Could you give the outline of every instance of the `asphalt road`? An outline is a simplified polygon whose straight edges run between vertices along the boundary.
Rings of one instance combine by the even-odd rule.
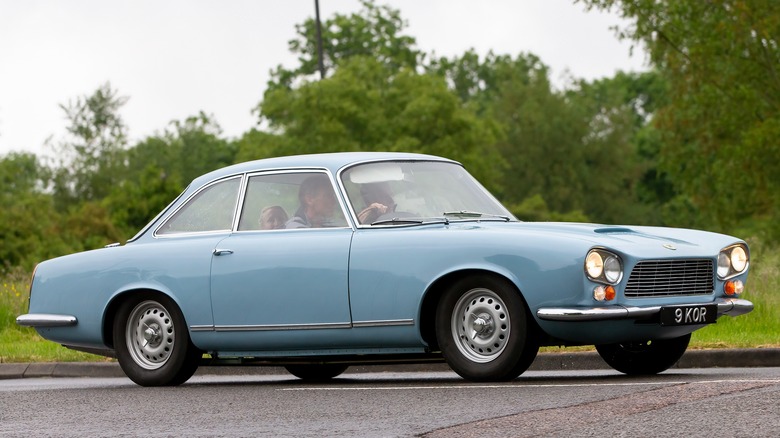
[[[0,436],[18,436],[305,436],[382,437],[565,436],[680,436],[693,437],[776,436],[780,420],[780,368],[711,368],[703,369],[673,369],[654,377],[633,378],[608,370],[530,371],[510,383],[477,384],[464,381],[451,372],[348,372],[327,384],[307,384],[284,374],[247,375],[199,375],[177,388],[140,388],[125,378],[33,378],[0,380]]]

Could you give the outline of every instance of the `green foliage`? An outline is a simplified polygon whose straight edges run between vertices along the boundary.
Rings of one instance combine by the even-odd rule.
[[[511,205],[540,196],[554,215],[572,211],[603,222],[625,221],[637,223],[649,222],[653,208],[640,206],[638,181],[642,181],[643,172],[648,174],[648,182],[640,188],[654,194],[665,186],[650,178],[655,169],[654,156],[644,161],[640,159],[640,145],[635,140],[638,132],[647,129],[647,122],[658,100],[664,97],[662,80],[655,74],[619,74],[614,78],[591,82],[577,81],[574,87],[561,93],[553,88],[549,80],[549,69],[535,56],[527,54],[514,57],[490,53],[483,59],[471,50],[461,57],[435,59],[428,70],[443,76],[466,106],[474,110],[486,125],[495,127],[498,134],[495,148],[501,156],[499,182],[494,185],[500,198]]]
[[[462,101],[473,107],[478,114],[483,115],[492,102],[500,98],[504,88],[507,84],[516,83],[529,86],[535,83],[549,88],[549,68],[541,62],[539,58],[532,54],[521,54],[513,58],[511,55],[497,55],[490,51],[482,61],[474,50],[469,50],[462,55],[449,58],[434,58],[426,69],[432,72],[444,76],[450,86]]]
[[[332,72],[346,60],[357,57],[367,57],[375,60],[391,70],[406,68],[415,69],[423,55],[414,47],[416,39],[401,33],[408,25],[401,17],[399,11],[386,6],[376,6],[373,1],[361,0],[362,8],[358,13],[347,15],[337,14],[321,23],[321,36],[323,56],[323,65],[327,72]],[[308,19],[302,24],[296,25],[297,38],[289,41],[289,50],[298,56],[299,67],[290,70],[280,66],[272,73],[272,78],[268,84],[268,89],[291,88],[301,79],[311,79],[318,70],[317,30],[315,19]]]
[[[780,161],[773,159],[780,151],[777,140],[780,133],[780,76],[776,73],[780,60],[780,10],[774,0],[729,0],[718,2],[691,2],[643,0],[584,0],[588,6],[602,8],[615,8],[633,24],[620,32],[620,36],[640,42],[646,46],[653,62],[667,80],[670,88],[668,104],[658,109],[655,123],[661,133],[660,166],[699,211],[698,218],[710,223],[710,228],[730,229],[745,218],[757,215],[776,216],[780,211]],[[775,221],[771,231],[775,238],[780,237],[780,225]]]
[[[77,98],[66,105],[60,105],[66,114],[69,123],[67,127],[70,137],[55,147],[60,163],[55,170],[54,187],[58,207],[63,211],[82,200],[99,200],[107,195],[111,187],[121,179],[125,147],[127,142],[125,125],[118,113],[121,108],[128,100],[121,96],[107,83],[98,88],[93,94]]]
[[[123,230],[122,237],[117,241],[123,241],[140,229],[153,218],[183,190],[181,183],[173,178],[169,178],[163,170],[150,165],[136,175],[134,182],[124,182],[113,189],[111,194],[105,199],[104,204],[111,213],[111,221]]]
[[[167,132],[165,137],[174,155],[174,160],[166,162],[170,165],[174,165],[174,173],[178,172],[183,182],[188,184],[191,180],[205,173],[233,163],[236,155],[236,149],[235,145],[220,137],[221,129],[218,124],[205,114],[201,112],[199,115],[187,118],[184,122],[176,121],[172,122],[171,129]]]
[[[615,76],[590,82],[578,81],[572,89],[566,92],[568,105],[577,116],[584,135],[581,140],[583,152],[582,160],[587,168],[580,173],[581,199],[585,201],[580,207],[589,215],[602,222],[618,222],[664,224],[663,217],[657,213],[659,206],[668,201],[673,193],[665,174],[658,169],[657,154],[660,147],[658,132],[648,123],[657,106],[666,99],[665,81],[655,72],[637,73],[618,72]]]
[[[523,200],[521,203],[507,206],[518,219],[525,221],[571,222],[581,222],[586,223],[590,221],[586,215],[582,211],[578,210],[563,213],[551,211],[542,196],[537,194]]]
[[[501,197],[508,202],[518,202],[532,195],[543,195],[550,208],[555,211],[566,211],[580,209],[585,201],[581,190],[587,168],[585,149],[582,144],[582,138],[586,135],[585,127],[563,97],[554,93],[547,77],[543,75],[528,83],[521,80],[508,79],[499,85],[500,89],[496,99],[489,104],[488,113],[502,128],[503,135],[498,144],[498,149],[507,161],[509,170],[504,176],[504,187],[511,189],[501,192]],[[525,72],[519,71],[521,77]]]
[[[60,238],[53,231],[58,222],[59,213],[54,210],[52,198],[41,191],[46,186],[49,176],[48,170],[42,166],[34,155],[13,153],[0,158],[0,183],[2,187],[0,194],[0,202],[4,206],[0,212],[0,273],[15,266],[21,266],[27,269],[42,258],[53,255],[50,248],[60,246]]]
[[[122,242],[134,234],[178,195],[190,180],[208,171],[233,163],[237,146],[221,137],[219,126],[202,113],[181,122],[173,122],[169,131],[158,137],[151,137],[128,149],[119,148],[121,135],[110,141],[116,132],[106,127],[124,128],[117,114],[112,114],[121,107],[122,100],[107,85],[100,88],[91,96],[71,105],[74,123],[70,131],[83,137],[83,143],[63,143],[64,150],[73,152],[71,161],[63,159],[49,168],[32,154],[12,154],[0,158],[0,179],[3,189],[0,193],[0,199],[6,207],[0,210],[0,272],[18,266],[30,270],[38,261],[74,252],[97,248],[113,242]],[[98,127],[80,126],[94,122]]]
[[[174,121],[162,136],[149,137],[135,145],[126,152],[125,178],[113,186],[109,195],[104,199],[103,204],[109,212],[111,219],[121,231],[125,238],[132,236],[176,197],[191,180],[207,172],[233,163],[237,150],[236,145],[220,137],[221,129],[212,119],[203,113],[181,121]]]
[[[242,162],[260,159],[274,156],[274,151],[278,151],[291,150],[293,146],[285,135],[275,134],[258,130],[253,128],[244,134],[237,142],[237,149],[236,162]]]

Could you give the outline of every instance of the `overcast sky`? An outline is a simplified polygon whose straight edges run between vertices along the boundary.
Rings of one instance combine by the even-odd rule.
[[[62,138],[65,132],[64,112],[58,105],[92,93],[105,81],[129,99],[120,114],[128,127],[131,143],[161,131],[173,120],[182,120],[201,111],[213,115],[227,137],[238,137],[258,122],[249,111],[260,102],[270,70],[281,64],[293,66],[296,59],[287,51],[287,42],[295,36],[294,25],[314,16],[314,0],[126,0],[0,0],[0,156],[13,151],[49,152],[42,147],[47,137]],[[645,54],[639,50],[630,55],[630,43],[618,41],[610,27],[624,23],[615,15],[590,11],[570,0],[386,0],[377,2],[397,8],[409,25],[406,33],[416,38],[419,50],[446,56],[460,55],[472,47],[482,55],[491,50],[501,55],[532,52],[551,68],[553,83],[563,87],[567,76],[590,79],[612,76],[617,71],[645,70]],[[320,0],[321,18],[355,12],[361,8],[358,0]]]

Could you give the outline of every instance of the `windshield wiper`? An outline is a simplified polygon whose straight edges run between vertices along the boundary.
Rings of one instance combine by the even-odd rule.
[[[466,210],[461,210],[459,211],[451,211],[442,213],[445,216],[453,216],[463,218],[498,218],[508,222],[512,219],[505,215],[492,214]]]
[[[392,218],[390,219],[378,220],[369,224],[372,225],[399,224],[422,224],[425,222],[421,219],[399,218]]]
[[[396,217],[396,218],[380,220],[371,223],[370,225],[385,225],[389,224],[406,225],[427,225],[441,223],[445,224],[449,224],[449,220],[445,217],[417,218],[400,218]]]

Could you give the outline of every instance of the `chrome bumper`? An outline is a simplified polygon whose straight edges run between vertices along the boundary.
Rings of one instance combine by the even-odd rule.
[[[601,307],[541,308],[537,311],[537,315],[541,320],[560,321],[598,321],[622,319],[647,318],[659,313],[662,306],[640,307],[614,306],[612,307]],[[744,314],[753,310],[753,303],[744,299],[728,298],[718,298],[713,303],[718,305],[718,317],[725,315],[736,316]],[[711,303],[685,303],[680,305],[713,304]]]
[[[36,327],[57,327],[72,326],[77,324],[77,317],[69,315],[45,314],[24,314],[26,315],[21,315],[16,318],[16,323],[21,326]]]

